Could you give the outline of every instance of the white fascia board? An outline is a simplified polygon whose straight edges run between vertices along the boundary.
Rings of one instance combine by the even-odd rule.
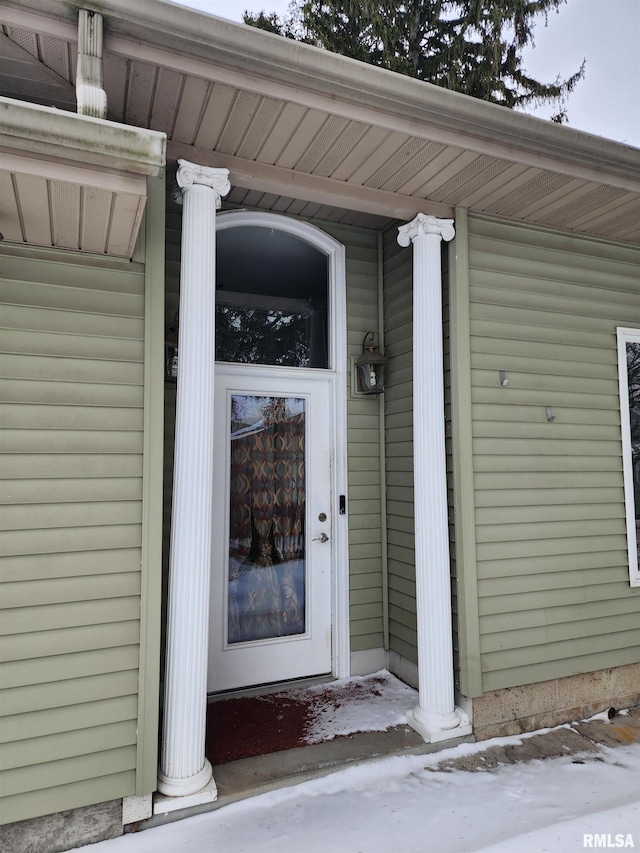
[[[46,158],[50,160],[68,161],[78,166],[88,165],[129,174],[159,176],[163,174],[166,163],[166,135],[162,133],[6,98],[0,96],[0,148],[9,153]]]
[[[37,157],[26,157],[21,154],[8,153],[0,149],[0,170],[42,178],[51,181],[59,181],[70,184],[86,185],[112,193],[135,193],[141,196],[146,196],[146,179],[144,175],[125,174],[120,171],[97,169],[86,164],[77,165],[71,162]]]

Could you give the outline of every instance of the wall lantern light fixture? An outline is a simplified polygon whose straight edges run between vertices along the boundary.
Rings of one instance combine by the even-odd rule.
[[[362,394],[381,394],[384,389],[384,377],[385,367],[390,359],[379,352],[378,347],[373,344],[374,332],[368,332],[363,339],[363,353],[355,362],[358,392]]]
[[[179,323],[177,311],[174,316],[172,325],[166,329],[165,338],[165,381],[176,383],[178,371],[178,327]]]

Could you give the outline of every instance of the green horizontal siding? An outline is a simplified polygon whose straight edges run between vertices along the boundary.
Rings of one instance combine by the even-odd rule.
[[[385,418],[388,554],[389,612],[389,642],[390,650],[417,664],[417,645],[415,591],[415,559],[413,485],[413,365],[412,342],[413,326],[412,303],[412,250],[400,247],[397,242],[397,228],[392,228],[384,234],[384,286],[385,352],[391,359],[387,368],[385,399]]]
[[[450,283],[448,305],[449,351],[444,355],[449,377],[448,400],[450,407],[450,419],[447,429],[447,463],[450,517],[455,530],[451,531],[454,577],[452,584],[455,685],[462,694],[468,697],[482,695],[482,685],[479,649],[478,599],[476,563],[475,520],[471,418],[471,390],[468,243],[468,218],[466,210],[455,210],[456,237],[448,245],[449,277]]]
[[[76,705],[89,706],[89,702],[117,699],[137,691],[138,650],[136,644],[125,647],[113,647],[86,652],[9,662],[3,665],[7,672],[2,681],[8,692],[3,698],[3,710],[9,715],[21,715],[42,709],[47,710],[63,708],[69,710]],[[53,668],[61,674],[58,681],[50,681]],[[9,729],[12,721],[7,719],[5,723]]]
[[[135,785],[135,773],[130,770],[112,773],[105,770],[101,775],[63,784],[47,789],[38,789],[7,797],[4,801],[3,807],[7,814],[14,815],[20,814],[35,815],[51,814],[67,809],[70,802],[88,805],[93,803],[117,799],[122,796],[121,792]],[[94,757],[94,763],[100,768],[100,753]]]
[[[4,748],[0,767],[1,771],[25,768],[40,762],[43,753],[47,754],[51,762],[61,762],[67,759],[103,750],[110,750],[136,744],[136,720],[126,720],[118,722],[105,724],[93,724],[91,728],[79,729],[75,731],[36,736],[9,744]]]
[[[34,792],[41,791],[49,793],[53,789],[80,782],[94,781],[100,777],[107,777],[116,772],[131,772],[135,764],[136,746],[115,747],[111,749],[100,750],[98,744],[98,750],[94,748],[84,755],[45,763],[41,760],[38,766],[39,772],[37,777],[33,776],[32,767],[18,767],[3,771],[3,779],[8,789],[14,793],[7,800],[7,809],[12,816],[19,815],[18,796],[23,795],[28,799]],[[108,799],[101,796],[101,800]]]
[[[351,394],[351,373],[348,378],[347,423],[347,454],[350,562],[350,635],[352,651],[382,648],[384,644],[384,597],[382,585],[382,523],[380,493],[380,418],[377,398],[358,397]],[[347,354],[350,359],[358,358],[362,352],[362,343],[365,333],[378,330],[378,237],[376,232],[352,227],[336,226],[326,223],[315,223],[345,246],[347,298]]]
[[[480,647],[483,690],[498,689],[630,663],[640,656],[640,591],[629,588],[627,564],[615,326],[640,327],[640,251],[632,248],[469,215],[469,250],[472,444]],[[505,370],[509,385],[501,387],[498,371]],[[546,407],[551,406],[555,421],[547,422]]]
[[[456,508],[454,478],[454,444],[452,438],[452,428],[456,404],[455,397],[455,382],[452,388],[452,359],[451,348],[457,342],[451,338],[452,314],[455,309],[451,291],[450,251],[447,243],[441,243],[442,287],[443,341],[445,444],[447,483],[447,496],[449,527],[452,629],[452,640],[454,675],[454,685],[459,691],[462,685],[461,668],[465,666],[464,656],[461,652],[459,629],[458,572],[457,559],[455,513]],[[453,360],[454,368],[457,363],[454,355]]]
[[[0,636],[2,697],[0,703],[0,772],[2,821],[14,821],[136,793],[141,594],[145,324],[145,272],[143,263],[120,262],[53,251],[21,250],[1,247],[2,301],[0,358],[2,414],[0,504],[0,542],[3,552]]]

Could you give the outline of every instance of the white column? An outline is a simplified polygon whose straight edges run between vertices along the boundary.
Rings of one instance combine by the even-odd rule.
[[[223,195],[229,191],[228,170],[205,168],[179,159],[177,182],[182,191],[183,206],[177,391],[169,582],[169,596],[163,737],[158,788],[162,794],[173,797],[186,797],[207,788],[206,799],[216,799],[211,766],[205,757],[206,694],[212,525],[213,445],[215,334],[215,216]]]
[[[409,715],[408,722],[429,742],[459,737],[471,732],[467,717],[455,706],[454,694],[449,541],[445,445],[442,310],[441,240],[449,241],[455,236],[453,221],[420,214],[413,221],[399,228],[398,242],[405,247],[413,243],[413,432],[416,590],[419,690],[419,704]]]

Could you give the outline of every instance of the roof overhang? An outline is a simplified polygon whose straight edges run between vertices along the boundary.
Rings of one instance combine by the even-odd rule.
[[[535,118],[241,25],[157,0],[107,0],[97,3],[68,0],[24,0],[18,5],[5,4],[0,13],[6,37],[13,45],[30,32],[39,45],[31,51],[31,61],[42,74],[52,70],[53,40],[69,54],[67,82],[72,84],[77,8],[94,9],[105,17],[104,69],[110,116],[122,123],[166,132],[170,162],[182,157],[204,164],[230,168],[233,202],[357,224],[378,224],[389,219],[410,219],[419,211],[448,217],[456,206],[610,239],[640,242],[640,150]],[[0,88],[16,84],[0,72]],[[58,66],[57,75],[63,80],[66,72]]]
[[[166,139],[164,134],[0,97],[0,230],[7,241],[48,247],[64,248],[128,258],[132,256],[147,196],[146,176],[160,176],[165,168]]]

